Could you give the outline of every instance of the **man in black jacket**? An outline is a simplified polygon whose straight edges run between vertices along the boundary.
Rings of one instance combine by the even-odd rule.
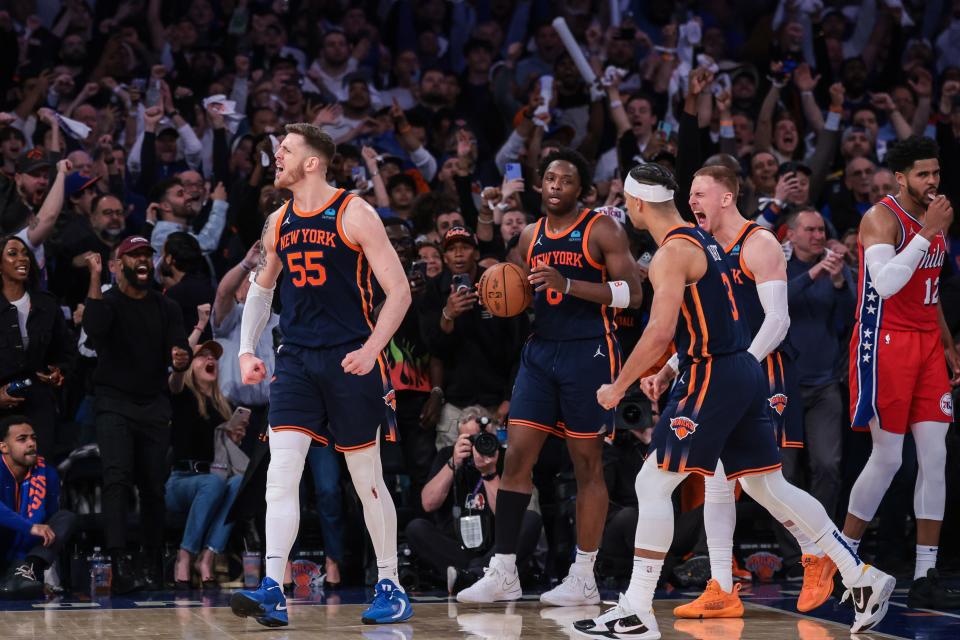
[[[121,243],[110,266],[117,280],[117,286],[101,295],[99,253],[91,256],[91,280],[83,318],[83,326],[99,355],[94,377],[96,427],[103,468],[103,508],[106,544],[113,561],[113,589],[115,593],[129,592],[144,585],[132,575],[124,557],[129,493],[136,481],[140,496],[141,532],[148,577],[157,581],[164,520],[164,483],[168,474],[165,455],[169,445],[171,407],[165,392],[168,366],[179,372],[189,366],[190,357],[180,309],[177,304],[153,290],[153,252],[148,239],[132,235]]]
[[[497,318],[479,305],[475,287],[484,270],[477,263],[479,256],[475,235],[464,227],[453,227],[443,237],[443,257],[447,269],[429,286],[423,302],[421,317],[422,332],[433,354],[443,361],[443,390],[445,401],[437,428],[437,447],[453,444],[457,437],[457,424],[463,407],[476,403],[489,409],[498,425],[509,412],[509,399],[519,363],[521,347],[528,334],[529,322],[526,314],[508,318]]]

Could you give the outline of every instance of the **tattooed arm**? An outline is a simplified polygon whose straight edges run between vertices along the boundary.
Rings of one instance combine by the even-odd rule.
[[[285,214],[286,205],[268,216],[261,235],[260,252],[257,266],[250,278],[251,285],[244,306],[241,323],[241,334],[239,355],[242,379],[245,384],[257,384],[266,377],[266,368],[261,359],[256,356],[256,349],[263,331],[271,315],[274,288],[278,277],[282,269],[282,264],[276,252],[276,233],[279,217]]]

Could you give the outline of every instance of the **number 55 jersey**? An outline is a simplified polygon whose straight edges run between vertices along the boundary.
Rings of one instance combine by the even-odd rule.
[[[953,409],[939,323],[939,280],[946,253],[945,239],[942,231],[933,240],[907,284],[898,292],[884,300],[876,292],[865,264],[863,245],[858,243],[861,269],[858,280],[858,301],[855,325],[850,348],[850,370],[851,420],[853,429],[867,431],[871,420],[876,419],[881,429],[903,435],[911,425],[925,421],[952,422]],[[924,226],[902,207],[894,196],[887,195],[878,204],[894,214],[900,226],[900,240],[896,248],[898,254]]]

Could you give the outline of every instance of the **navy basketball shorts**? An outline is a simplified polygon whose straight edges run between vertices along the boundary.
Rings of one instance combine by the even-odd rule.
[[[713,476],[718,459],[722,461],[728,479],[772,471],[781,467],[780,454],[768,406],[769,386],[762,370],[755,358],[746,351],[706,359],[693,364],[683,371],[669,398],[668,404],[654,430],[651,447],[655,447],[659,467],[668,471]]]
[[[769,393],[767,404],[773,424],[778,445],[782,448],[804,448],[803,408],[797,373],[793,360],[789,355],[780,351],[773,351],[761,364],[767,377]]]
[[[388,441],[396,440],[395,413],[395,394],[390,383],[384,359],[381,355],[374,367],[368,374],[360,376],[344,372],[341,363],[344,357],[361,346],[358,342],[322,349],[305,348],[288,344],[282,345],[277,353],[275,375],[270,387],[269,424],[274,432],[291,431],[304,433],[323,446],[334,444],[337,451],[348,452],[365,448],[376,444],[378,428],[382,431]]]
[[[609,334],[595,338],[564,341],[545,340],[532,335],[523,348],[520,366],[512,393],[509,420],[509,427],[531,427],[559,437],[572,438],[594,438],[614,429],[614,411],[605,409],[598,404],[596,394],[600,386],[611,383],[619,372],[622,362],[619,344],[614,335]]]

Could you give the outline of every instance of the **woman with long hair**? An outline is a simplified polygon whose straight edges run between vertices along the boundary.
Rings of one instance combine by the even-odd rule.
[[[171,373],[169,380],[172,407],[171,436],[174,458],[171,474],[166,485],[166,506],[169,511],[187,513],[187,519],[175,567],[175,580],[177,589],[189,589],[191,582],[191,561],[196,557],[195,567],[204,588],[216,588],[213,567],[215,555],[223,551],[232,527],[224,522],[238,491],[244,468],[225,468],[217,454],[217,442],[224,444],[224,435],[235,445],[243,439],[249,414],[242,411],[234,412],[220,390],[218,360],[224,351],[218,342],[208,341],[195,347],[193,361],[185,371]],[[236,447],[234,455],[244,456]]]
[[[54,296],[40,290],[40,271],[34,254],[25,241],[18,236],[12,235],[0,239],[0,364],[0,416],[16,413],[28,416],[36,432],[40,454],[52,459],[57,452],[56,431],[58,401],[55,392],[64,382],[64,373],[71,369],[76,357],[76,344]],[[10,382],[25,382],[30,385],[19,391],[11,391]]]

